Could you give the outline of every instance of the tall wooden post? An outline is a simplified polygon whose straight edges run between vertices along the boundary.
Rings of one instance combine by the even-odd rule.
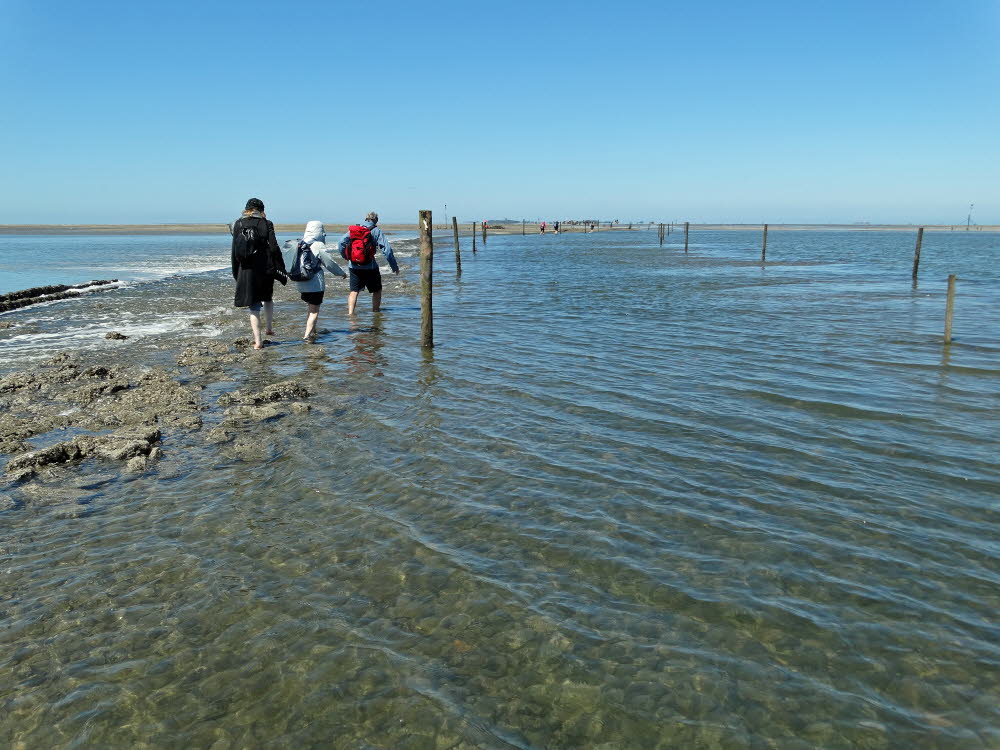
[[[763,263],[766,259],[767,238],[768,228],[768,224],[764,224],[763,232],[762,249],[762,255],[761,259]]]
[[[664,225],[661,223],[659,226],[659,233],[658,231],[659,239],[659,246],[662,248],[664,240]]]
[[[455,248],[456,270],[457,275],[461,275],[461,262],[459,238],[459,233],[457,223],[457,217],[453,217],[454,244]]]
[[[418,223],[420,235],[420,263],[421,285],[421,345],[425,348],[433,348],[432,291],[433,263],[432,220],[432,210],[419,210]]]
[[[945,322],[944,339],[944,344],[950,344],[952,339],[952,328],[955,290],[956,278],[956,274],[950,274],[948,278],[947,296]]]
[[[527,220],[522,219],[522,236],[525,236],[525,221]]]
[[[918,272],[924,227],[920,227],[918,230],[912,272],[912,277],[915,282],[918,276]]]
[[[689,222],[685,222],[685,253],[689,252],[688,251],[689,237]]]
[[[473,241],[472,250],[475,255],[477,251],[476,248],[476,239],[477,231],[476,222],[473,222],[472,231],[472,239]]]
[[[487,222],[484,221],[482,224],[482,241],[485,248],[487,241]]]

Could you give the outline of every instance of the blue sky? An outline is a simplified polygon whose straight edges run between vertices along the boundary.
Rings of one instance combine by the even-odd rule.
[[[822,2],[508,2],[503,4],[435,2],[88,2],[0,0],[0,126],[5,148],[0,180],[0,223],[211,222],[229,220],[251,195],[262,197],[275,221],[349,220],[375,207],[385,220],[412,221],[421,207],[471,220],[484,216],[641,218],[745,222],[964,222],[970,202],[977,223],[1000,223],[999,3],[995,0]]]

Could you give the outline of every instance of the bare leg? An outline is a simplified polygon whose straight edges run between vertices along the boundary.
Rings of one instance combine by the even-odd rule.
[[[260,311],[250,310],[250,321],[254,342],[254,349],[262,349],[263,345],[261,336],[260,319]]]
[[[275,335],[272,327],[273,323],[273,301],[268,301],[263,303],[264,312],[265,312],[266,329],[265,333],[268,335]]]
[[[372,294],[372,306],[373,312],[379,312],[382,293],[381,290]]]
[[[309,304],[305,331],[304,340],[308,340],[315,335],[316,324],[318,319],[319,305]]]
[[[359,293],[353,291],[349,293],[348,302],[348,315],[350,316],[354,315],[358,296]]]

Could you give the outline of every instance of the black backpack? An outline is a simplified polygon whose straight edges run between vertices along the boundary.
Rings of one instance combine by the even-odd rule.
[[[320,266],[320,261],[312,251],[309,243],[299,240],[297,246],[296,255],[291,267],[288,271],[287,276],[294,281],[307,281],[313,278]]]
[[[266,220],[255,217],[244,217],[237,221],[233,229],[234,247],[237,260],[244,262],[250,261],[259,253],[265,252],[267,248],[268,232]]]

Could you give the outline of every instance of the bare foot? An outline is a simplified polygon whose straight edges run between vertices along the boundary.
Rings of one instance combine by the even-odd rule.
[[[253,348],[255,349],[253,350],[260,350],[264,348],[264,345],[261,343],[255,343]]]
[[[265,332],[266,335],[275,335],[275,333],[273,329],[268,328]]]

